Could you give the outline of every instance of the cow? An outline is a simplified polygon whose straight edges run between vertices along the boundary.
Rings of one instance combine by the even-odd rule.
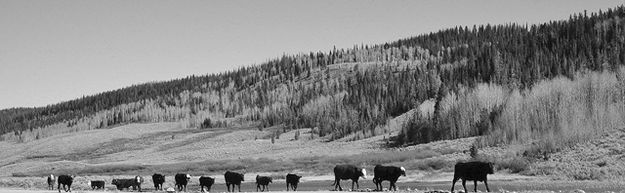
[[[92,188],[92,190],[99,189],[104,189],[105,187],[105,182],[101,180],[93,180],[89,182],[89,186],[93,187]]]
[[[376,190],[380,191],[383,189],[382,182],[385,181],[389,181],[390,183],[389,190],[390,190],[394,189],[396,192],[396,188],[397,189],[395,184],[400,176],[406,176],[405,169],[404,167],[387,166],[377,165],[374,168],[374,176],[373,181],[376,186]]]
[[[205,187],[207,187],[207,189],[206,191],[210,192],[211,188],[215,181],[215,178],[210,177],[206,176],[201,176],[199,179],[201,190],[201,192],[205,192],[204,186]]]
[[[299,181],[302,176],[297,176],[299,175],[289,173],[289,174],[286,175],[286,181],[287,191],[289,191],[289,184],[294,192],[295,191],[296,191]]]
[[[178,190],[178,191],[182,191],[186,192],[186,188],[189,181],[191,177],[189,174],[183,174],[179,173],[175,175],[175,185]]]
[[[256,178],[257,191],[259,191],[261,188],[262,185],[262,190],[264,193],[265,189],[266,188],[268,192],[269,190],[269,186],[268,188],[269,183],[272,183],[272,178],[268,176],[261,176],[257,175]]]
[[[71,186],[73,182],[73,178],[75,177],[68,175],[59,175],[57,179],[57,184],[58,184],[57,188],[60,193],[61,191],[61,185],[62,185],[65,192],[71,192]]]
[[[227,171],[224,175],[227,188],[228,192],[230,192],[230,185],[232,185],[232,190],[234,193],[234,188],[236,184],[240,193],[240,186],[242,181],[244,181],[244,175],[239,173]]]
[[[55,176],[52,174],[50,174],[47,178],[48,190],[54,190],[54,186],[56,179],[55,181]]]
[[[133,190],[137,190],[138,187],[138,191],[141,192],[141,185],[144,181],[142,177],[140,176],[136,176],[135,178],[131,179],[113,179],[111,184],[116,185],[116,186],[118,190],[122,190],[126,188],[133,187]]]
[[[164,175],[155,173],[152,176],[153,183],[156,191],[161,190],[162,192],[163,188],[162,186],[165,181],[165,177]]]
[[[352,181],[352,191],[354,188],[354,182],[356,185],[357,189],[359,189],[358,179],[363,176],[363,179],[366,179],[366,171],[363,167],[362,169],[357,167],[353,165],[338,165],[334,167],[334,171],[335,179],[333,186],[335,186],[335,191],[337,188],[341,191],[342,191],[342,187],[340,185],[340,181],[343,180],[347,180],[351,179]]]
[[[474,191],[478,192],[477,191],[477,181],[483,181],[486,187],[487,192],[490,192],[487,182],[487,174],[494,174],[494,164],[489,162],[472,161],[474,162],[465,162],[467,163],[460,162],[455,164],[454,171],[454,176],[453,178],[451,192],[453,192],[455,184],[458,179],[462,179],[462,184],[466,192],[468,192],[465,184],[467,180],[474,180]]]

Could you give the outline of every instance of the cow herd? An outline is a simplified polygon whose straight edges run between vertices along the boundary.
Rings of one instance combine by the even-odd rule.
[[[487,191],[490,191],[487,182],[487,175],[494,173],[493,163],[473,161],[475,162],[460,162],[455,165],[451,191],[454,192],[454,185],[457,180],[462,179],[463,188],[467,191],[465,184],[468,179],[474,181],[475,187],[474,191],[477,191],[477,181],[483,181],[486,187]],[[335,190],[342,191],[341,180],[352,180],[352,190],[359,189],[358,179],[362,178],[366,180],[367,172],[364,168],[346,164],[344,165],[336,165],[333,170],[335,178],[333,185]],[[390,183],[388,190],[397,190],[396,183],[400,176],[406,176],[406,169],[402,167],[376,165],[373,170],[374,172],[373,182],[376,186],[376,191],[383,191],[382,182],[389,181]],[[55,180],[57,183],[57,188],[60,193],[62,187],[65,192],[71,192],[71,186],[75,176],[65,175],[60,175],[56,178],[53,174],[47,177],[48,189],[53,190]],[[140,175],[133,178],[127,179],[113,179],[111,184],[115,185],[118,190],[130,189],[142,191],[141,184],[145,181]],[[241,191],[240,185],[244,180],[244,175],[236,172],[226,171],[224,177],[228,192],[235,192],[235,185],[238,191]],[[176,190],[186,192],[189,183],[192,177],[190,174],[185,174],[179,173],[174,176]],[[272,177],[256,175],[256,182],[257,191],[269,191],[269,184],[274,182]],[[285,176],[287,191],[291,190],[296,191],[299,183],[302,176],[290,173]],[[209,191],[215,182],[215,178],[207,176],[200,176],[199,180],[201,192]],[[161,174],[153,174],[152,179],[156,191],[163,190],[163,183],[165,183],[165,176]],[[105,188],[105,181],[99,180],[93,180],[88,183],[93,190]],[[356,184],[356,189],[353,188]]]

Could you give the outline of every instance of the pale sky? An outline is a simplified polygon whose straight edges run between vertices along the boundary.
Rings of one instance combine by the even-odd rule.
[[[494,0],[434,0],[422,1],[354,0],[310,1],[288,0],[211,1],[111,0],[39,0],[0,0],[0,108],[43,106],[145,82],[170,80],[194,74],[201,75],[234,69],[240,66],[256,64],[287,54],[315,51],[329,51],[334,45],[338,48],[350,48],[357,44],[378,44],[459,25],[516,23],[531,24],[568,18],[571,13],[611,8],[624,4],[624,0],[581,1],[575,0],[520,0],[516,1]]]

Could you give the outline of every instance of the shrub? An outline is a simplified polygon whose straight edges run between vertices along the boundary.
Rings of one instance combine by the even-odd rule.
[[[473,144],[470,149],[470,155],[472,159],[477,159],[478,155],[478,149],[476,145],[474,144]]]
[[[450,163],[440,158],[429,158],[431,159],[426,159],[418,160],[409,164],[408,166],[409,168],[413,168],[421,170],[438,170],[446,168],[450,166]]]
[[[510,170],[511,173],[518,173],[527,170],[529,167],[529,161],[526,159],[522,157],[515,156],[514,158],[501,160],[496,162],[495,164],[498,169],[506,169]]]

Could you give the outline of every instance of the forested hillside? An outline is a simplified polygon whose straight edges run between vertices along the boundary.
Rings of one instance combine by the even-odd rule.
[[[247,124],[256,124],[260,127],[282,125],[285,131],[294,128],[313,128],[317,135],[336,139],[352,134],[359,138],[387,133],[380,126],[386,124],[389,119],[417,109],[395,140],[399,144],[421,143],[437,140],[482,135],[504,135],[504,139],[483,137],[483,144],[492,145],[561,136],[569,136],[560,144],[550,144],[555,147],[571,143],[587,133],[579,132],[600,127],[601,131],[623,125],[624,73],[620,68],[625,60],[625,6],[596,13],[578,13],[563,21],[552,21],[538,25],[526,26],[515,24],[458,27],[378,45],[359,45],[352,48],[305,54],[286,55],[262,64],[249,66],[228,72],[133,86],[44,107],[0,110],[0,127],[4,140],[35,140],[57,133],[104,128],[113,125],[135,122],[177,121],[190,128],[226,127]],[[589,121],[575,127],[562,124],[571,120]],[[586,107],[580,110],[576,105]]]

